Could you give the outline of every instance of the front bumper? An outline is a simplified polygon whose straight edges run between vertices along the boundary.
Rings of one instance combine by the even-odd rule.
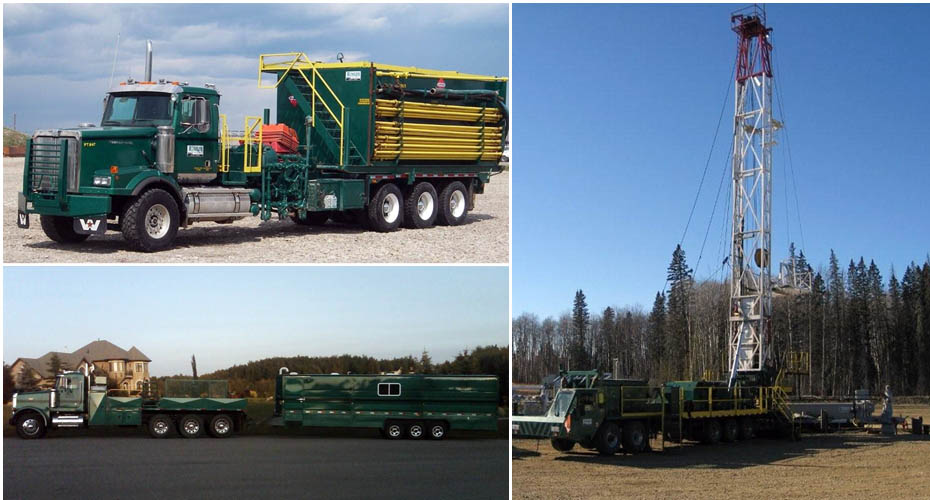
[[[55,197],[47,197],[35,194],[25,194],[21,192],[18,196],[18,211],[27,214],[51,215],[75,217],[99,215],[105,215],[111,211],[111,200],[110,196],[74,194],[65,195],[63,199]]]
[[[516,416],[512,418],[512,435],[516,438],[530,438],[545,439],[559,437],[564,437],[565,431],[563,424],[564,419],[560,417],[538,416]]]

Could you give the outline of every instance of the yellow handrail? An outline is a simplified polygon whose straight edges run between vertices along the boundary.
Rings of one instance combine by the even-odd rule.
[[[243,171],[246,173],[260,172],[262,165],[262,153],[263,149],[262,144],[262,117],[255,117],[245,116],[244,146],[244,160]],[[257,165],[251,165],[251,149],[255,140],[255,129],[258,128],[257,137],[258,150],[257,153]]]
[[[221,126],[221,140],[220,163],[218,167],[219,172],[229,172],[229,165],[228,161],[229,157],[228,149],[229,145],[229,133],[227,123],[227,116],[224,114],[220,114]]]

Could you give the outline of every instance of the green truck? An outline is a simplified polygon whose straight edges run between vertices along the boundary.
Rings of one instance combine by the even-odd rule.
[[[11,424],[15,426],[17,434],[23,439],[37,439],[43,437],[49,429],[69,428],[126,427],[145,427],[153,438],[163,438],[176,433],[186,438],[196,438],[206,434],[218,438],[226,437],[244,428],[246,420],[246,399],[226,397],[225,381],[167,381],[165,398],[145,389],[141,395],[113,395],[107,389],[107,377],[94,376],[85,369],[85,373],[70,371],[57,376],[54,389],[13,394]]]
[[[497,431],[498,381],[495,376],[475,375],[417,375],[296,374],[282,368],[276,379],[273,425],[288,426],[362,428],[379,429],[384,437],[390,439],[443,439],[449,430],[474,430]]]
[[[650,437],[658,437],[674,442],[693,440],[709,444],[750,439],[760,430],[770,430],[797,435],[798,428],[787,405],[785,392],[777,382],[771,385],[737,385],[729,389],[726,382],[688,381],[668,382],[658,387],[650,387],[646,380],[612,379],[597,371],[562,371],[562,384],[546,414],[542,416],[513,416],[512,431],[514,437],[549,439],[556,450],[568,452],[577,444],[583,448],[596,450],[603,455],[612,455],[622,450],[629,453],[648,451]]]
[[[152,80],[150,44],[144,81],[127,80],[106,93],[101,126],[36,131],[26,147],[22,190],[18,198],[17,226],[28,229],[31,214],[39,214],[41,227],[49,238],[60,243],[81,243],[91,235],[117,229],[134,250],[155,251],[171,248],[179,229],[200,222],[228,223],[254,214],[266,220],[274,216],[304,225],[322,225],[331,220],[356,223],[377,231],[462,224],[492,176],[501,171],[500,161],[510,124],[506,104],[507,78],[362,62],[317,63],[302,53],[266,54],[259,57],[259,88],[276,89],[276,124],[270,124],[270,108],[262,116],[246,117],[240,133],[231,133],[225,116],[219,113],[220,94],[214,85],[194,86],[182,81]]]

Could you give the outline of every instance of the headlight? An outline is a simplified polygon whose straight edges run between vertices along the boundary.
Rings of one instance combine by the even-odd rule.
[[[94,186],[110,186],[111,182],[111,177],[107,176],[95,176],[93,179]]]

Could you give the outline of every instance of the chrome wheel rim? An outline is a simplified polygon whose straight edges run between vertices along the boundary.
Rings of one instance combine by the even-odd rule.
[[[452,193],[450,200],[450,210],[453,216],[457,218],[461,216],[464,212],[465,208],[465,197],[461,190],[457,190]]]
[[[432,194],[425,192],[418,197],[417,204],[417,212],[421,220],[428,220],[432,216],[434,209],[434,200]]]
[[[411,436],[416,438],[421,436],[423,431],[421,427],[417,425],[411,426],[410,433]]]
[[[218,434],[226,434],[229,430],[230,426],[228,421],[225,419],[219,419],[214,425],[214,431]]]
[[[431,433],[434,438],[439,438],[443,436],[444,434],[444,428],[441,426],[436,425],[432,428],[432,432]]]
[[[617,434],[613,433],[608,433],[606,437],[607,444],[612,448],[616,448],[618,446],[619,442],[619,437]]]
[[[154,239],[159,239],[163,237],[167,234],[170,227],[170,218],[168,210],[163,204],[155,204],[148,209],[145,218],[145,226],[147,234]]]
[[[36,434],[39,426],[37,418],[28,418],[23,421],[21,425],[22,428],[25,433],[31,435]]]
[[[392,223],[396,221],[399,215],[400,209],[400,205],[398,197],[393,193],[388,193],[384,198],[382,205],[382,216],[385,221],[389,223]]]
[[[388,432],[391,437],[398,437],[401,435],[401,431],[400,426],[396,425],[392,425],[388,427]]]
[[[184,423],[184,429],[187,434],[191,435],[198,434],[200,427],[199,423],[194,420],[189,420]]]
[[[155,433],[161,435],[167,433],[168,429],[168,423],[163,420],[159,420],[154,423],[153,428]]]

